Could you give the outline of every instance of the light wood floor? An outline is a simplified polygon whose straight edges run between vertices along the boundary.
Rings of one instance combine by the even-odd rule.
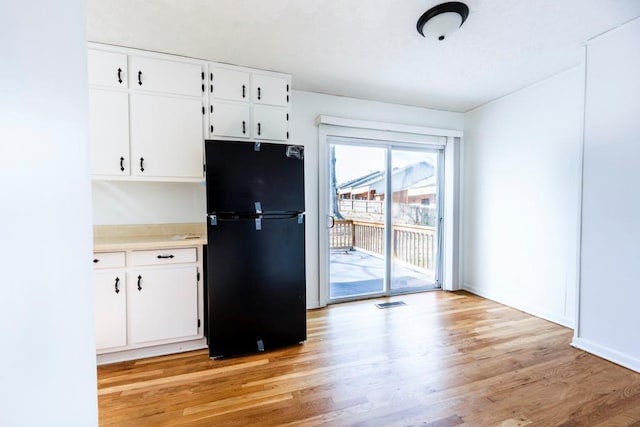
[[[572,331],[501,305],[466,293],[432,292],[390,299],[404,301],[409,305],[383,310],[376,308],[373,300],[338,305],[308,312],[308,341],[303,345],[253,356],[217,361],[208,360],[206,350],[98,367],[100,424],[104,426],[177,425],[217,426],[317,425],[342,426],[439,426],[621,426],[640,425],[640,375],[571,347]]]

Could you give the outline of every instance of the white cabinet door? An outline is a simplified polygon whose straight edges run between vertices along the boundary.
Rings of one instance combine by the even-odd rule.
[[[202,86],[204,84],[202,75],[203,69],[201,65],[176,61],[164,60],[142,57],[132,56],[130,60],[130,79],[132,88],[174,94],[192,96],[202,96],[203,93]]]
[[[216,66],[212,66],[210,78],[210,83],[213,88],[212,95],[215,100],[219,99],[248,102],[250,91],[250,73],[248,72],[232,69]]]
[[[204,139],[202,123],[203,117],[202,111],[203,105],[201,99],[176,98],[172,97],[140,94],[131,94],[131,127],[132,175],[137,176],[193,178],[201,178],[203,174],[203,143]]]
[[[125,273],[122,271],[100,271],[94,273],[93,277],[94,283],[94,301],[96,344],[97,350],[120,347],[127,345],[127,317],[126,286]]]
[[[287,109],[254,105],[253,112],[253,129],[254,137],[259,140],[277,140],[286,141],[288,138],[288,122],[287,117],[288,113]]]
[[[155,341],[197,336],[198,332],[197,270],[196,266],[141,270],[134,272],[130,278],[128,285],[130,344],[137,344]]]
[[[128,94],[123,92],[95,89],[89,89],[89,135],[91,154],[91,170],[94,175],[128,176],[130,160],[129,155],[129,111]]]
[[[289,79],[284,77],[280,77],[257,74],[253,74],[253,82],[252,86],[253,98],[253,103],[281,106],[287,106],[289,102]]]
[[[88,49],[88,81],[89,85],[96,85],[110,87],[127,88],[127,54]]]
[[[214,102],[211,106],[210,112],[211,124],[211,132],[212,136],[247,138],[251,138],[250,113],[250,107],[248,104],[236,103]]]

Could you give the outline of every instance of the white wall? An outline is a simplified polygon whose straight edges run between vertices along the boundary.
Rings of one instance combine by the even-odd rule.
[[[319,244],[318,215],[319,209],[318,190],[319,186],[318,151],[318,128],[315,123],[317,116],[321,114],[354,119],[398,123],[459,130],[463,128],[463,114],[440,111],[350,98],[299,91],[294,90],[292,96],[292,120],[291,124],[292,142],[305,145],[305,178],[307,191],[306,198],[307,225],[306,234],[307,278],[307,307],[319,307]]]
[[[0,70],[0,219],[0,273],[1,277],[0,314],[0,425],[4,427],[19,426],[97,426],[97,406],[93,296],[91,281],[91,214],[89,164],[87,131],[86,24],[86,4],[84,0],[57,2],[33,0],[27,2],[5,1],[0,8],[0,51],[3,55]]]
[[[640,292],[638,268],[640,257],[640,199],[637,191],[640,177],[640,18],[593,40],[587,44],[587,68],[584,145],[583,196],[579,323],[573,344],[640,372],[640,341],[638,333],[640,322]]]
[[[138,182],[110,181],[94,181],[92,186],[93,192],[93,225],[142,224],[179,223],[205,223],[206,195],[204,185],[196,183]]]
[[[465,126],[463,180],[463,285],[466,290],[570,327],[574,323],[579,202],[580,159],[583,70],[579,66],[465,114]]]

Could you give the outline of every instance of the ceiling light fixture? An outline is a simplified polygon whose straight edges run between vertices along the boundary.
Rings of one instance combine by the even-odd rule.
[[[428,10],[420,17],[417,23],[417,31],[424,37],[430,39],[436,39],[442,41],[447,36],[456,31],[464,23],[468,16],[469,10],[465,3],[458,2],[446,2],[438,5]]]

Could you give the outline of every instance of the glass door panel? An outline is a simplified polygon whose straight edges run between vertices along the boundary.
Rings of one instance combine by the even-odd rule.
[[[405,149],[391,148],[391,216],[390,287],[391,293],[411,292],[439,287],[437,266],[438,262],[438,220],[440,216],[439,201],[439,155],[437,151],[425,150],[420,151]]]
[[[329,253],[329,300],[354,299],[360,297],[386,293],[385,231],[386,155],[387,148],[342,144],[329,144],[329,180]]]

